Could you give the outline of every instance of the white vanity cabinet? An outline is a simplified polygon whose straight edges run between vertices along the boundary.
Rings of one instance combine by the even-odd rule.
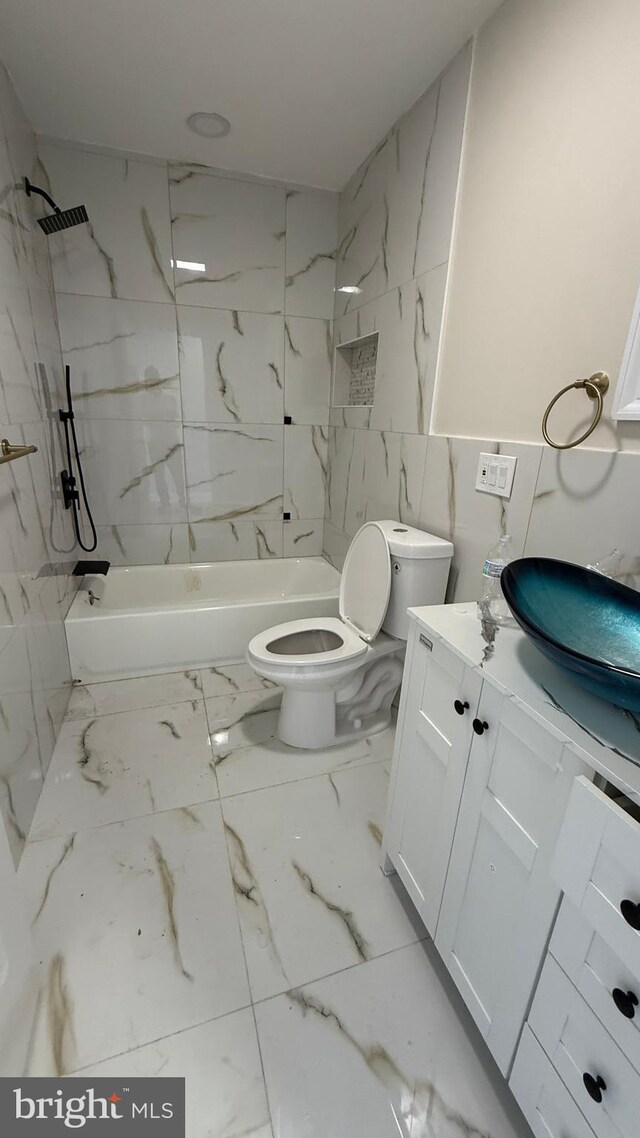
[[[414,623],[409,641],[399,719],[389,808],[385,828],[385,848],[388,857],[401,878],[432,938],[435,933],[466,769],[472,733],[472,722],[477,710],[481,681],[456,655],[439,642],[434,642]]]
[[[474,606],[451,606],[413,610],[383,845],[386,871],[398,870],[446,966],[537,1138],[636,1138],[640,1133],[640,741],[635,718],[592,698],[541,656],[518,630],[500,629],[495,637],[477,619]]]
[[[478,733],[474,735],[435,941],[439,951],[501,1070],[506,1074],[510,1068],[560,898],[560,889],[549,873],[550,864],[575,776],[582,773],[585,766],[565,748],[563,739],[538,724],[527,713],[490,685],[484,684],[478,710]]]
[[[503,1073],[509,1070],[560,897],[560,889],[548,872],[574,776],[583,772],[584,764],[564,750],[563,737],[542,727],[445,644],[414,624],[406,664],[388,815],[384,837],[386,855],[397,871]]]

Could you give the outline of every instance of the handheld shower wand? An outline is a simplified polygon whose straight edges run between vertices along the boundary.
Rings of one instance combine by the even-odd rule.
[[[46,191],[32,184],[27,176],[24,180],[26,195],[30,196],[34,193],[42,197],[55,212],[51,215],[36,219],[39,225],[47,236],[60,231],[89,221],[86,207],[82,205],[63,211]]]

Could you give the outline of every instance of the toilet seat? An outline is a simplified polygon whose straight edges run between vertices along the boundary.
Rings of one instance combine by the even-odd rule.
[[[389,548],[383,529],[378,523],[370,522],[361,527],[350,545],[342,572],[339,599],[339,617],[309,618],[287,622],[273,627],[253,638],[248,648],[248,658],[263,664],[298,667],[302,669],[354,660],[366,653],[369,642],[373,641],[379,632],[388,606],[391,578]],[[314,647],[311,635],[306,645],[304,634],[328,633],[328,639],[339,637],[341,643],[334,647]],[[298,636],[301,642],[300,650],[296,651],[295,641]],[[323,638],[319,634],[316,640],[321,644]],[[276,643],[280,640],[285,642],[278,648]]]
[[[338,617],[313,617],[291,621],[274,626],[253,638],[249,647],[250,654],[258,662],[302,667],[320,664],[329,664],[356,658],[366,653],[368,649],[366,642],[353,630]],[[300,633],[312,633],[325,632],[338,636],[342,642],[339,646],[325,651],[309,651],[284,653],[274,651],[269,647],[280,639],[288,638]]]

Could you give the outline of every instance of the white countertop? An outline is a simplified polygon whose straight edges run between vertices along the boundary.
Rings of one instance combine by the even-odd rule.
[[[640,805],[640,716],[627,712],[592,695],[542,655],[519,628],[498,627],[493,642],[484,638],[475,602],[472,603],[432,606],[410,609],[409,614],[433,639],[442,640],[467,664],[479,670],[483,677],[550,730],[586,762]]]

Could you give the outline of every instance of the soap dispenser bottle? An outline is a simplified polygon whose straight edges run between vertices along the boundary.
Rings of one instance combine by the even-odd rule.
[[[507,534],[502,536],[496,544],[487,553],[482,570],[482,588],[478,606],[479,615],[481,620],[492,620],[495,624],[515,626],[515,622],[501,590],[500,577],[504,568],[512,559],[512,543],[511,536]]]

